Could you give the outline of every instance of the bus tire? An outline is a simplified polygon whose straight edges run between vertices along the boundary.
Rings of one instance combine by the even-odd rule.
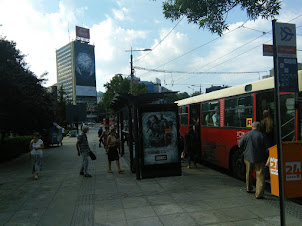
[[[236,178],[240,180],[245,180],[246,169],[243,157],[243,149],[236,149],[238,150],[234,150],[234,151],[231,158],[231,165],[232,175]]]

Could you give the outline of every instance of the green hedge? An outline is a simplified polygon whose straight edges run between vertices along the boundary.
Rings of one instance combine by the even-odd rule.
[[[0,156],[1,154],[0,162],[2,162],[10,160],[19,156],[20,154],[29,152],[29,144],[32,138],[32,136],[17,136],[15,137],[11,137],[5,138],[2,144],[0,144]]]

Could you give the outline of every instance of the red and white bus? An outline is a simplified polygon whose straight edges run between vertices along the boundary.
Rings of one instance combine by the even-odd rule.
[[[231,170],[234,176],[240,179],[245,179],[245,166],[242,157],[243,150],[237,145],[243,134],[251,130],[251,125],[253,121],[262,121],[263,110],[270,110],[272,118],[274,120],[274,77],[269,78],[233,87],[223,89],[177,101],[179,109],[180,127],[180,135],[184,137],[185,133],[189,130],[189,126],[198,123],[200,128],[201,154],[202,160],[219,166]],[[302,97],[300,93],[302,90],[302,71],[299,71],[298,79],[299,93],[280,93],[281,117],[281,135],[283,141],[288,141],[301,140],[302,113],[302,102],[299,101]],[[218,119],[215,126],[213,120]],[[218,117],[213,116],[215,113]]]

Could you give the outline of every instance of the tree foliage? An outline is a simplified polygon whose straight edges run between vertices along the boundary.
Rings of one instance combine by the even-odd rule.
[[[3,134],[11,131],[22,133],[28,133],[34,131],[41,131],[44,129],[48,129],[54,118],[54,113],[52,107],[52,98],[51,96],[42,85],[43,79],[38,79],[33,72],[29,70],[22,54],[16,47],[16,42],[8,41],[4,38],[0,37],[0,51],[1,49],[0,59],[0,127]]]
[[[184,93],[178,93],[170,95],[165,98],[165,102],[168,104],[173,104],[175,101],[184,99],[190,97],[188,93],[186,92],[182,92]]]
[[[126,94],[130,93],[130,80],[126,78],[123,78],[120,74],[116,74],[111,80],[110,82],[105,84],[104,87],[106,88],[106,92],[103,95],[102,102],[100,103],[99,110],[102,111],[107,109],[108,110],[110,104],[115,94],[119,93],[120,94]],[[144,93],[148,93],[149,91],[145,84],[141,83],[135,83],[134,81],[132,89],[133,91],[133,95],[139,95]]]
[[[186,16],[189,23],[193,22],[194,24],[198,24],[200,28],[205,28],[209,29],[212,33],[216,33],[222,35],[223,31],[228,30],[228,25],[226,21],[228,14],[233,8],[238,7],[242,10],[246,10],[248,18],[254,20],[260,17],[265,19],[272,18],[276,15],[278,15],[281,7],[281,0],[165,0],[163,4],[163,9],[165,17],[170,19],[173,21],[178,19],[182,16]]]

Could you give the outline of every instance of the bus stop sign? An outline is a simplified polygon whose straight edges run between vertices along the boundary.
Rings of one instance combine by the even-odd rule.
[[[278,51],[278,60],[279,82],[279,92],[298,92],[298,68],[297,64],[296,45],[296,29],[295,24],[281,23],[276,23],[276,43]]]

